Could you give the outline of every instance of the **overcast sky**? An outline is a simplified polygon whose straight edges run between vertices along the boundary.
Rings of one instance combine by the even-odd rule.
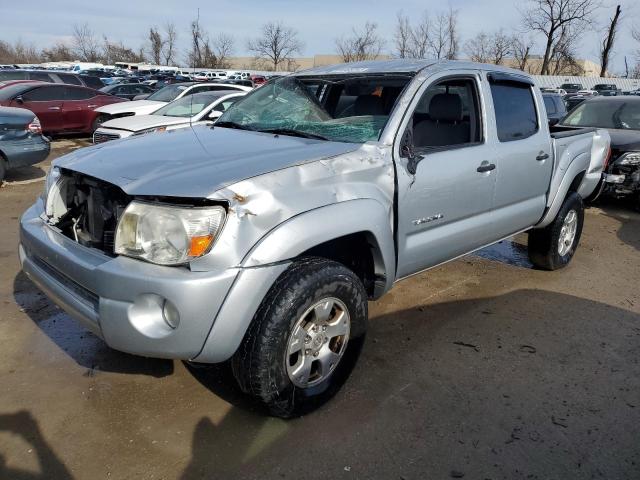
[[[98,35],[105,34],[112,40],[121,40],[128,46],[136,49],[145,42],[150,25],[162,26],[169,20],[178,27],[180,52],[187,49],[189,22],[194,19],[199,7],[201,23],[212,36],[221,31],[235,37],[235,55],[246,56],[246,39],[257,35],[263,22],[278,19],[297,29],[305,45],[303,56],[335,53],[335,38],[350,31],[352,25],[360,25],[369,20],[378,23],[381,33],[388,39],[387,50],[393,50],[392,39],[396,15],[399,10],[417,20],[425,10],[434,13],[448,8],[447,2],[432,0],[401,0],[397,1],[355,0],[325,0],[318,2],[299,0],[179,0],[109,0],[105,1],[53,0],[36,0],[22,1],[0,0],[0,39],[10,41],[20,38],[39,47],[45,47],[59,40],[70,40],[73,25],[87,23]],[[517,9],[526,7],[527,0],[451,0],[450,5],[459,11],[460,32],[463,40],[473,36],[482,30],[489,31],[501,28],[510,31],[519,28],[521,15]],[[626,54],[631,66],[635,61],[634,53],[640,46],[635,45],[630,33],[632,24],[640,25],[640,1],[622,0],[623,22],[614,52],[613,69],[622,73]],[[581,57],[598,62],[598,48],[601,31],[591,31],[584,34],[579,53]],[[613,12],[615,3],[611,2],[598,16],[603,26]],[[542,53],[540,37],[535,53]],[[180,54],[180,63],[184,63],[184,55]]]

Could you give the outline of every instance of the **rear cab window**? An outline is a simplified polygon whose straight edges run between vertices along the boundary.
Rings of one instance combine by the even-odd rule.
[[[506,142],[522,140],[535,135],[539,129],[539,124],[532,84],[521,81],[508,79],[506,75],[492,76],[490,73],[489,77],[491,93],[493,101],[498,138],[500,142]]]

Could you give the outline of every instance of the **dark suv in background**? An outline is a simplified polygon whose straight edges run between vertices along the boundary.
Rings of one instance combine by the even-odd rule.
[[[564,90],[569,94],[574,94],[578,92],[579,91],[584,89],[583,85],[578,83],[563,83],[559,88]]]
[[[104,87],[103,83],[99,78],[86,75],[79,75],[74,73],[57,71],[41,70],[35,70],[9,69],[0,71],[0,82],[14,80],[33,80],[51,83],[60,83],[87,87],[97,89]]]
[[[617,96],[619,93],[617,86],[613,84],[598,84],[593,87],[593,90],[597,91],[600,96]]]

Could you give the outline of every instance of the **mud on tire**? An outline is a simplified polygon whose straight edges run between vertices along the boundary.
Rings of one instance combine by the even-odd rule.
[[[584,221],[584,208],[582,199],[576,192],[570,192],[561,207],[556,217],[552,223],[543,229],[534,229],[529,232],[528,247],[529,259],[536,267],[547,270],[556,270],[564,267],[569,264],[579,243]],[[573,229],[573,235],[569,234]]]
[[[336,394],[351,372],[358,358],[364,339],[367,326],[367,294],[359,278],[350,270],[340,263],[316,257],[308,257],[295,262],[279,277],[263,300],[238,350],[231,360],[232,371],[241,389],[252,396],[266,407],[272,415],[284,418],[302,415],[320,406]],[[346,308],[350,322],[349,333],[342,354],[337,363],[326,377],[320,377],[313,385],[303,388],[294,384],[288,372],[287,359],[291,346],[290,342],[294,337],[294,328],[299,329],[300,321],[312,306],[330,297]]]

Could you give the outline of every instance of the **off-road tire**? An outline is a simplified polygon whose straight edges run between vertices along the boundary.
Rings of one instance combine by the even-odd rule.
[[[534,229],[529,232],[528,241],[528,252],[529,258],[535,267],[546,270],[555,270],[563,268],[569,264],[579,243],[583,226],[584,218],[584,206],[581,198],[576,192],[570,192],[564,201],[556,217],[552,223],[543,229]],[[560,254],[558,246],[560,239],[562,228],[566,217],[571,211],[575,211],[577,215],[577,227],[573,241],[567,252],[563,255]]]
[[[356,362],[363,344],[367,326],[368,309],[366,292],[359,278],[351,270],[339,263],[318,257],[307,257],[294,262],[276,281],[262,302],[238,350],[231,359],[232,371],[241,389],[266,407],[272,415],[283,418],[299,416],[318,408],[336,394],[348,377]],[[287,373],[284,359],[288,341],[293,327],[306,310],[315,303],[326,297],[336,298],[346,306],[350,317],[350,333],[344,353],[336,367],[321,383],[304,389],[293,384]]]

